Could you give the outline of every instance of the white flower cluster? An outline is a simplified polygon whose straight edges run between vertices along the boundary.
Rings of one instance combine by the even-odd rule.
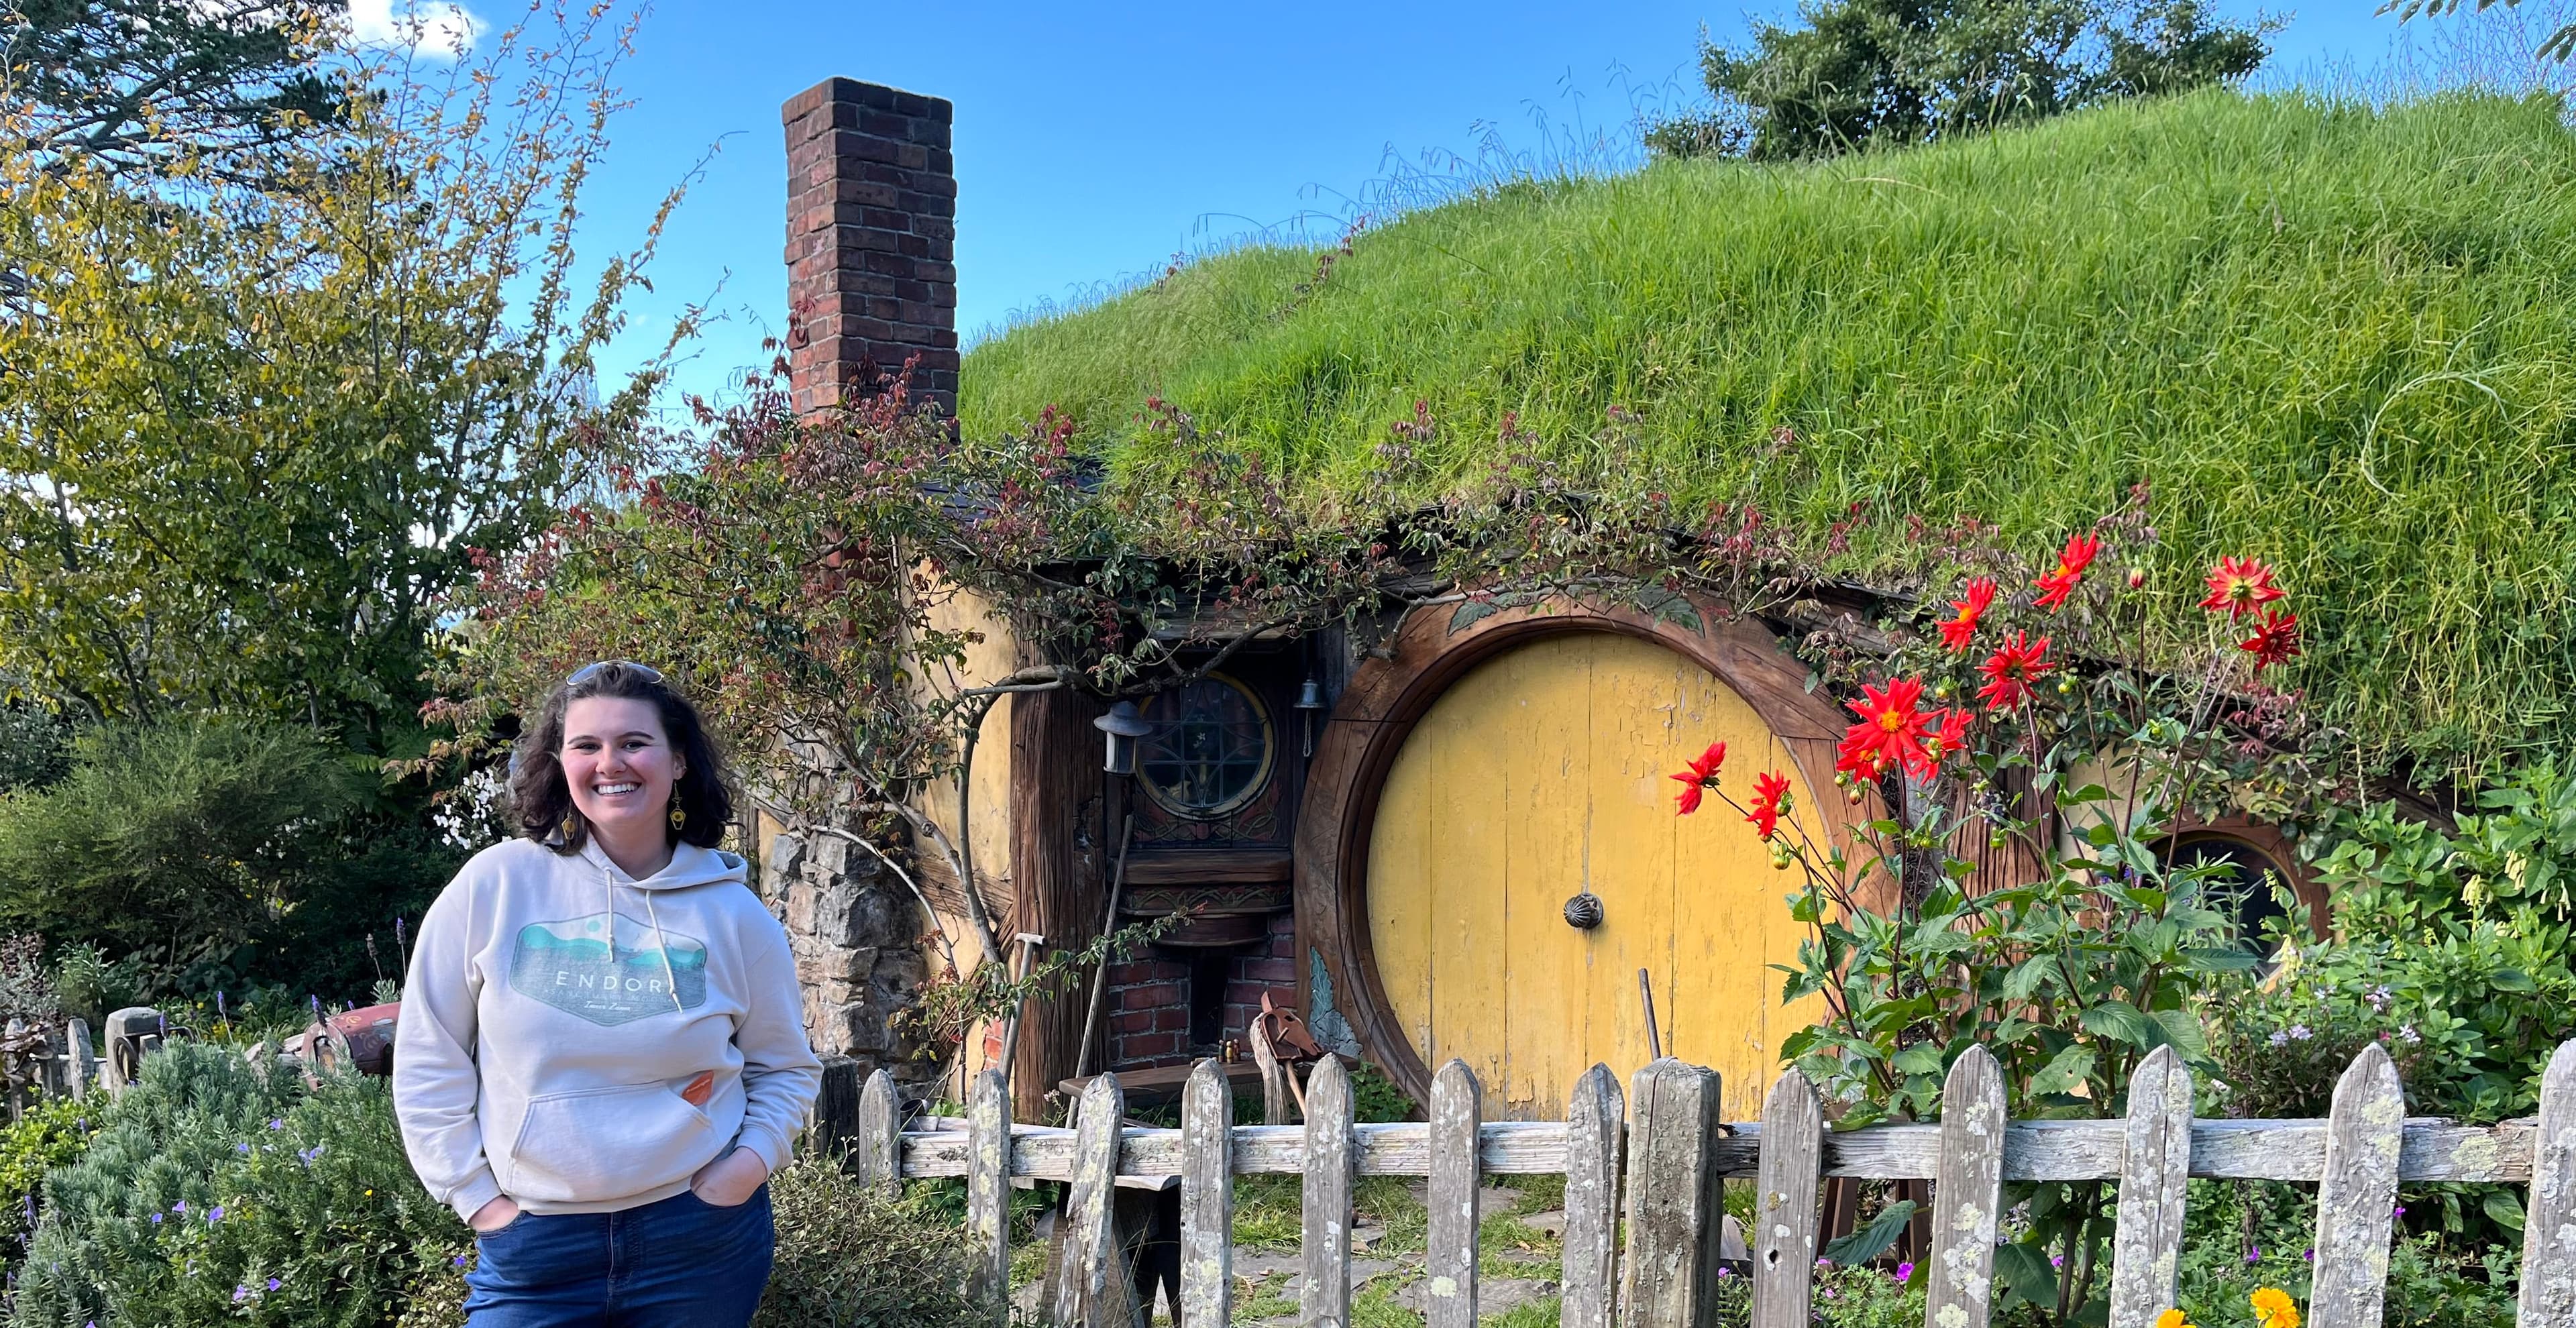
[[[444,843],[473,850],[492,844],[506,835],[507,788],[504,768],[496,765],[473,771],[432,809],[432,820],[439,830]]]

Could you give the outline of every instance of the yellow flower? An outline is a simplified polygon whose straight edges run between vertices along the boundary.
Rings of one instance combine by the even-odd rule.
[[[2187,1323],[2183,1312],[2178,1308],[2169,1308],[2161,1313],[2156,1321],[2155,1328],[2195,1328]]]
[[[2249,1298],[2261,1328],[2299,1328],[2301,1318],[2295,1303],[2288,1294],[2276,1288],[2264,1287],[2254,1291]]]

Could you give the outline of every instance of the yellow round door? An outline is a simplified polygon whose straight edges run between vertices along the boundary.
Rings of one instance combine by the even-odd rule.
[[[1779,1041],[1821,1014],[1816,998],[1782,1008],[1780,963],[1792,963],[1802,930],[1787,911],[1795,874],[1775,870],[1751,826],[1713,797],[1695,816],[1676,817],[1672,774],[1713,740],[1727,741],[1726,789],[1745,802],[1759,770],[1785,771],[1801,808],[1816,805],[1787,751],[1739,694],[1694,662],[1645,640],[1585,631],[1546,639],[1482,662],[1442,695],[1408,736],[1385,782],[1371,835],[1366,889],[1370,941],[1379,979],[1398,1021],[1427,1066],[1464,1058],[1486,1089],[1488,1118],[1560,1119],[1577,1076],[1598,1060],[1627,1080],[1651,1057],[1637,973],[1648,972],[1666,1053],[1719,1070],[1729,1120],[1754,1120],[1778,1067]],[[1602,902],[1602,921],[1587,931],[1565,921],[1566,901],[1587,888]]]

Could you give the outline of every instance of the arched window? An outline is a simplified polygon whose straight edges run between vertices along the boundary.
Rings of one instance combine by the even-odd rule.
[[[1267,709],[1249,689],[1223,674],[1212,674],[1182,688],[1152,697],[1140,712],[1153,728],[1142,740],[1137,770],[1144,790],[1155,803],[1177,815],[1200,819],[1222,818],[1250,801],[1266,784],[1273,762],[1272,726]]]
[[[2266,929],[2288,915],[2274,888],[2293,889],[2297,878],[2270,852],[2245,838],[2219,831],[2188,832],[2159,853],[2169,870],[2213,866],[2205,886],[2210,904],[2234,918],[2240,943],[2264,957],[2268,968],[2270,953],[2264,939]]]

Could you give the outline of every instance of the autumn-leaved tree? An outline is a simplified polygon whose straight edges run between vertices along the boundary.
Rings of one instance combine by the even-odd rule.
[[[500,35],[470,61],[434,77],[381,64],[350,68],[335,86],[346,113],[330,128],[270,142],[255,185],[213,170],[221,152],[187,145],[152,172],[115,171],[105,155],[18,151],[0,162],[0,441],[0,672],[45,703],[100,719],[209,707],[290,719],[367,751],[394,751],[415,721],[431,606],[467,569],[467,546],[514,547],[553,518],[587,454],[606,447],[644,405],[652,371],[600,400],[593,367],[660,220],[635,218],[645,248],[607,263],[588,294],[575,286],[572,241],[577,199],[618,99],[610,80],[629,30],[598,12],[557,16],[541,42],[525,30]]]

